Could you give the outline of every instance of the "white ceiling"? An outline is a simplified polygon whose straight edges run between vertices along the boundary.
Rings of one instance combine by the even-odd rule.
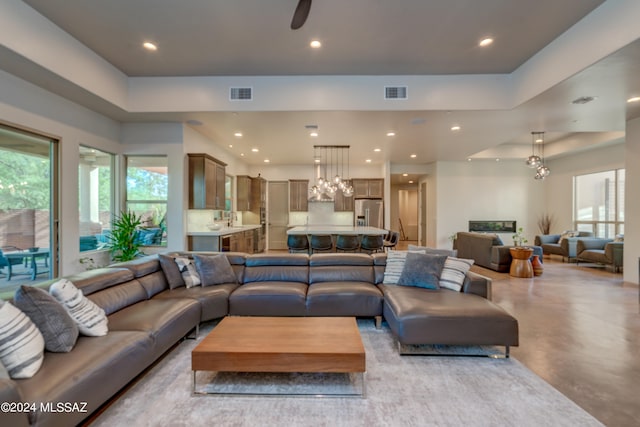
[[[23,0],[25,2],[130,77],[177,76],[362,76],[511,74],[604,2],[600,0],[434,0],[315,0],[307,22],[299,31],[288,28],[298,0],[134,0]],[[387,111],[362,109],[325,111],[225,111],[131,112],[102,109],[119,121],[198,121],[203,124],[193,127],[252,164],[261,164],[266,156],[275,164],[308,164],[312,144],[351,144],[353,160],[371,159],[373,163],[427,163],[440,160],[462,160],[468,158],[525,158],[530,150],[530,131],[546,130],[546,152],[550,157],[621,141],[626,119],[639,116],[640,109],[619,101],[635,91],[640,94],[640,46],[635,42],[545,90],[513,108],[476,110],[459,108],[450,110],[399,108]],[[3,51],[1,68],[42,85],[42,78],[30,76],[29,67]],[[94,95],[49,84],[47,88],[92,108],[98,104]],[[320,127],[320,138],[310,140],[303,126],[314,123]],[[149,40],[158,44],[158,51],[153,54],[140,49],[141,42]],[[570,101],[581,96],[595,96],[595,101],[585,105],[573,105]],[[490,48],[480,49],[476,43],[487,35],[496,39]],[[315,37],[323,41],[322,49],[311,50],[307,44]],[[451,132],[452,123],[463,126],[460,132]],[[302,141],[310,141],[305,150],[297,149]],[[232,133],[241,130],[243,138],[234,138]],[[252,147],[260,147],[259,155],[250,153]],[[395,137],[385,136],[391,130],[397,133]],[[416,160],[408,160],[411,153],[417,154]]]

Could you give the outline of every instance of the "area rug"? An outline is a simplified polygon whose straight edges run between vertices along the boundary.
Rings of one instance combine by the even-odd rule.
[[[358,321],[366,353],[366,397],[261,397],[191,396],[191,351],[199,341],[185,340],[95,420],[95,426],[300,426],[537,426],[598,426],[602,424],[513,358],[501,359],[471,357],[427,356],[400,356],[389,329],[376,330],[371,320]],[[201,338],[212,328],[211,324],[201,329]]]

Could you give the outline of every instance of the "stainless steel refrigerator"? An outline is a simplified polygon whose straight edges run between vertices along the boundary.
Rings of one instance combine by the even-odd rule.
[[[357,226],[368,226],[380,228],[384,228],[384,218],[383,199],[355,199],[354,216],[354,224]]]

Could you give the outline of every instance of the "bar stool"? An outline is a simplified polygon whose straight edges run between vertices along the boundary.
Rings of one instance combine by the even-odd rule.
[[[287,242],[288,248],[290,253],[297,252],[308,252],[309,248],[309,243],[308,239],[306,235],[299,235],[289,234],[287,237]]]
[[[384,250],[387,251],[390,249],[395,249],[396,246],[399,240],[399,232],[395,231],[390,231],[388,237],[388,239],[385,239],[383,243]]]
[[[336,250],[346,252],[354,252],[359,250],[360,246],[359,239],[357,235],[338,235],[336,238]]]
[[[316,251],[331,251],[333,248],[332,235],[311,235],[310,240],[311,253],[314,253]]]
[[[360,245],[361,251],[369,253],[377,252],[383,250],[383,235],[363,235]]]

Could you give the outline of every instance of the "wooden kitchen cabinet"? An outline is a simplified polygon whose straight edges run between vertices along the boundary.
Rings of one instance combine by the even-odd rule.
[[[354,190],[354,198],[384,198],[384,179],[353,179],[352,183]]]
[[[244,175],[237,175],[236,179],[237,197],[235,211],[251,211],[252,207],[253,192],[252,189],[252,178],[248,176]]]
[[[189,209],[210,209],[223,210],[225,206],[225,170],[226,164],[206,154],[188,154],[189,164]]]
[[[289,190],[290,206],[289,208],[290,212],[304,212],[308,211],[308,188],[309,180],[289,180]]]
[[[342,191],[337,191],[334,198],[334,211],[337,212],[354,211],[354,197],[345,197]]]

